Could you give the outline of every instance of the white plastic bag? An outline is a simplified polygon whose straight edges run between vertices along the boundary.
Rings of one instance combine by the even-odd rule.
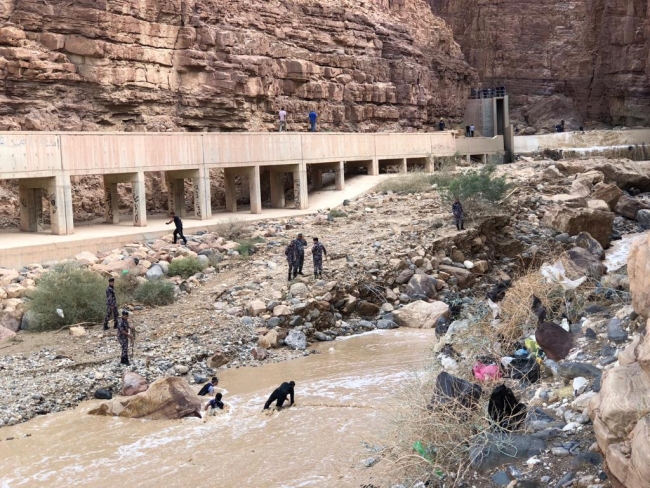
[[[540,271],[548,283],[557,284],[561,285],[566,290],[573,290],[580,286],[587,278],[584,276],[576,280],[570,280],[566,275],[566,271],[563,265],[560,261],[556,261],[553,265],[546,263],[543,264]]]

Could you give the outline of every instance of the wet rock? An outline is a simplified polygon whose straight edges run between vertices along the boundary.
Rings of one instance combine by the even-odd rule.
[[[301,331],[293,329],[294,330],[290,330],[287,336],[284,340],[285,344],[289,347],[295,350],[305,350],[307,347],[307,340],[305,334]]]
[[[560,233],[555,236],[555,240],[562,243],[569,243],[571,240],[571,236],[567,233]]]
[[[207,361],[208,366],[215,369],[220,367],[228,363],[230,359],[226,355],[224,351],[216,351]]]
[[[107,389],[101,388],[97,389],[94,393],[94,397],[97,399],[106,400],[111,400],[113,396],[111,391]]]
[[[137,373],[128,371],[123,374],[122,383],[121,396],[131,396],[146,391],[148,388],[148,384],[146,378]]]
[[[393,313],[395,321],[400,327],[425,328],[433,328],[440,317],[449,317],[449,306],[445,303],[440,301],[436,301],[432,303],[428,303],[423,301],[416,301],[406,305]]]
[[[379,312],[381,308],[380,306],[374,303],[363,300],[358,303],[357,309],[357,313],[361,316],[368,317],[372,317],[376,316]]]
[[[567,233],[572,236],[578,235],[581,232],[589,232],[593,238],[597,241],[605,248],[609,247],[610,238],[613,228],[614,214],[610,212],[605,212],[584,208],[570,208],[559,206],[548,206],[542,220],[544,225],[557,231]]]
[[[603,248],[598,241],[597,241],[587,232],[581,232],[576,236],[575,245],[578,247],[585,249],[598,259],[601,260],[605,258],[605,252]]]
[[[578,277],[587,276],[599,280],[606,271],[606,268],[602,261],[588,250],[581,247],[575,247],[561,254],[567,265],[567,271],[575,273],[573,274]]]
[[[646,209],[642,209],[637,212],[636,219],[639,224],[645,229],[650,229],[650,210]]]
[[[400,327],[394,322],[394,321],[382,319],[378,320],[376,325],[377,329],[392,329]]]
[[[157,380],[151,384],[147,391],[138,394],[124,399],[118,399],[103,403],[98,407],[89,411],[89,414],[155,420],[170,420],[193,416],[200,417],[201,405],[201,398],[194,393],[189,385],[184,379],[175,377],[168,377]]]
[[[559,364],[559,375],[565,379],[572,380],[578,377],[587,377],[594,378],[601,375],[602,371],[596,367],[586,363],[568,362],[563,362]]]
[[[611,318],[607,325],[607,329],[608,339],[616,343],[622,343],[627,341],[628,336],[627,332],[623,329],[621,320],[617,318]]]

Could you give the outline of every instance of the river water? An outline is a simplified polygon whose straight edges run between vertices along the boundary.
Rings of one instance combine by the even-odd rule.
[[[177,421],[151,421],[98,417],[85,413],[98,402],[87,402],[75,410],[41,417],[21,425],[0,429],[0,487],[47,485],[57,487],[95,486],[192,487],[207,484],[223,487],[358,487],[381,475],[382,461],[369,470],[363,462],[374,455],[363,442],[371,444],[390,422],[389,406],[405,383],[425,368],[434,339],[432,330],[399,329],[392,331],[379,331],[315,346],[320,353],[286,362],[269,364],[260,367],[227,370],[220,374],[220,386],[224,387],[224,399],[231,407],[228,413],[205,419],[185,419]],[[296,406],[270,415],[261,411],[266,398],[277,385],[288,380],[296,381]]]

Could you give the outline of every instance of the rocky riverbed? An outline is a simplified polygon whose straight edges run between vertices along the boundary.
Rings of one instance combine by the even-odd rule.
[[[309,343],[381,328],[450,326],[446,334],[463,329],[462,314],[484,304],[485,294],[500,282],[507,282],[562,255],[573,278],[587,275],[621,300],[601,309],[592,309],[570,319],[577,335],[569,361],[526,392],[517,392],[530,406],[545,409],[537,430],[558,429],[561,436],[545,439],[544,451],[526,458],[519,471],[535,466],[542,483],[559,482],[559,474],[571,471],[575,486],[599,486],[603,464],[588,454],[596,449],[585,402],[598,391],[600,372],[612,368],[640,322],[629,304],[629,282],[625,270],[603,275],[603,247],[626,233],[645,230],[646,198],[650,180],[643,168],[624,161],[595,160],[574,162],[528,161],[500,168],[514,185],[499,209],[466,209],[466,231],[456,231],[448,208],[434,187],[412,195],[380,191],[344,203],[337,211],[297,218],[238,225],[235,237],[232,229],[189,236],[187,247],[172,244],[169,238],[130,245],[102,254],[81,253],[74,261],[107,277],[126,271],[142,280],[161,278],[174,282],[178,299],[173,305],[151,309],[137,303],[121,304],[132,311],[131,321],[138,331],[131,369],[151,381],[164,376],[179,376],[198,384],[225,368],[252,366],[311,353]],[[118,346],[113,330],[104,333],[99,326],[32,334],[27,306],[40,277],[58,263],[40,263],[18,270],[0,270],[0,335],[6,339],[0,344],[0,426],[14,424],[42,414],[67,409],[92,396],[99,387],[120,391],[124,369],[119,364]],[[319,237],[328,250],[322,281],[311,278],[311,258],[307,257],[305,276],[287,283],[284,246],[299,233]],[[189,256],[202,260],[206,269],[188,279],[167,276],[170,261]],[[464,362],[440,348],[440,364],[453,375]],[[578,456],[588,464],[571,469],[563,464]]]

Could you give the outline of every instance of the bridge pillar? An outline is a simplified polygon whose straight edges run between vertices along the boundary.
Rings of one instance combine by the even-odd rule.
[[[195,217],[200,220],[206,220],[212,217],[211,207],[210,188],[209,170],[202,168],[198,170],[198,175],[193,178],[194,205]]]
[[[26,232],[37,232],[42,229],[43,225],[42,194],[42,189],[38,188],[30,188],[21,184],[19,187],[20,211],[20,230]]]
[[[185,204],[184,189],[184,179],[176,177],[167,173],[166,176],[166,183],[168,191],[168,206],[169,212],[173,212],[181,217],[186,217],[187,212]]]
[[[379,175],[379,162],[378,158],[374,158],[368,163],[367,168],[367,174],[370,175],[375,175],[373,176]]]
[[[407,163],[407,159],[405,158],[400,158],[399,167],[399,173],[402,174],[406,174],[408,171]]]
[[[74,234],[72,198],[70,177],[67,175],[61,175],[54,178],[48,189],[50,197],[50,216],[52,233],[56,235]]]
[[[292,170],[294,183],[294,193],[295,209],[308,209],[308,195],[307,172],[305,162],[300,164],[294,165]]]
[[[427,173],[434,173],[435,160],[434,156],[430,156],[425,159],[424,172]]]
[[[224,168],[224,176],[225,196],[225,200],[226,210],[230,212],[237,212],[237,197],[236,192],[235,173],[232,169],[228,168]]]
[[[336,164],[338,165],[335,168],[335,189],[340,191],[345,189],[345,163],[342,161]]]
[[[256,214],[260,214],[262,211],[261,195],[260,178],[260,168],[257,164],[248,170],[249,182],[250,205],[251,209],[251,213]]]
[[[120,220],[119,211],[119,205],[118,184],[116,183],[106,181],[104,176],[105,210],[105,219],[106,223],[115,224],[119,224]]]
[[[136,172],[131,180],[133,204],[133,218],[134,226],[143,227],[147,225],[146,202],[145,183],[144,172]]]
[[[279,171],[274,170],[271,166],[270,173],[271,206],[274,208],[284,208],[285,206],[284,177],[284,173]]]
[[[321,189],[323,185],[323,170],[318,168],[316,164],[312,168],[312,174],[313,188],[314,190]]]

